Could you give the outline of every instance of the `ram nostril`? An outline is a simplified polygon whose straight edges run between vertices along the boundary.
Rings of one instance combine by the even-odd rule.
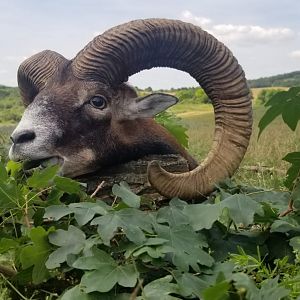
[[[29,130],[25,130],[27,131],[24,131],[17,133],[14,134],[10,137],[13,143],[15,144],[19,144],[29,142],[35,139],[36,136],[34,131]]]

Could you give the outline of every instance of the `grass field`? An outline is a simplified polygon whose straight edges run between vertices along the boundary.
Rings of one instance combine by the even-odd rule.
[[[294,133],[286,126],[280,118],[279,118],[265,130],[259,140],[257,140],[258,132],[258,123],[264,112],[265,108],[261,106],[254,106],[254,118],[253,133],[247,153],[242,164],[242,168],[236,173],[235,177],[238,181],[249,184],[269,188],[281,188],[284,174],[289,164],[285,163],[282,159],[288,152],[297,151],[300,147],[300,133],[299,129]],[[189,151],[199,161],[204,158],[211,146],[213,136],[214,124],[214,118],[211,105],[183,104],[178,104],[171,110],[182,118],[182,122],[188,127],[189,143],[190,144]],[[13,129],[13,125],[0,127],[0,155],[7,153],[9,138],[10,133]],[[258,167],[258,172],[244,170],[245,166]],[[270,172],[262,167],[273,168],[278,171]]]
[[[235,178],[240,182],[267,188],[283,188],[284,175],[289,165],[289,164],[281,160],[288,152],[299,151],[300,145],[300,132],[298,128],[294,133],[284,124],[280,117],[273,122],[262,134],[259,140],[257,140],[258,134],[258,123],[265,110],[264,106],[254,106],[254,117],[253,132],[248,150],[241,166],[240,170],[236,173]],[[204,158],[211,146],[214,128],[214,117],[211,106],[207,105],[196,105],[188,108],[188,111],[184,112],[184,105],[179,105],[172,110],[181,117],[184,124],[188,127],[189,143],[190,144],[189,151],[199,161]],[[258,169],[257,172],[247,170],[250,166]],[[273,172],[270,172],[271,167],[275,169]]]

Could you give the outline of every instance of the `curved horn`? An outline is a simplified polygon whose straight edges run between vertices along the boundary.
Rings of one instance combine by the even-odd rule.
[[[68,61],[63,56],[53,51],[45,50],[34,55],[27,59],[19,66],[18,73],[18,84],[20,91],[21,96],[23,101],[25,105],[29,105],[40,90],[44,87],[47,82],[56,72],[58,68],[62,63]]]
[[[168,197],[178,196],[183,199],[196,198],[201,197],[214,189],[215,184],[232,175],[239,165],[247,149],[252,129],[252,110],[249,89],[242,69],[228,48],[209,34],[198,27],[191,24],[178,21],[159,19],[135,20],[134,21],[115,27],[92,40],[75,58],[72,65],[75,77],[99,81],[111,85],[117,85],[127,80],[129,76],[142,70],[154,67],[169,67],[188,72],[201,85],[212,101],[215,113],[215,132],[212,148],[203,162],[197,168],[190,172],[179,174],[171,174],[162,169],[156,162],[152,162],[148,168],[149,181],[160,193]]]

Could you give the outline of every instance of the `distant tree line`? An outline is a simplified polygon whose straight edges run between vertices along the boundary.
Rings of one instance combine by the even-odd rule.
[[[296,71],[294,72],[268,77],[263,77],[258,79],[252,80],[248,80],[248,85],[249,83],[250,88],[271,87],[285,87],[300,86],[300,71]]]

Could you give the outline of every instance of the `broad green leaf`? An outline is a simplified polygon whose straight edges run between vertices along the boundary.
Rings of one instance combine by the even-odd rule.
[[[222,212],[222,207],[219,202],[218,204],[192,204],[188,205],[184,208],[184,212],[189,218],[190,223],[195,231],[197,231],[203,229],[210,229],[215,221],[219,218]]]
[[[296,236],[292,238],[291,237],[289,244],[294,248],[292,249],[299,251],[300,253],[300,236]]]
[[[272,279],[268,279],[263,282],[259,291],[256,299],[254,300],[264,300],[266,299],[279,300],[289,295],[289,290],[288,290],[280,285],[279,286],[278,280],[278,276]]]
[[[72,210],[68,207],[64,205],[51,205],[53,206],[46,207],[45,210],[44,218],[47,219],[51,219],[56,221],[69,214],[72,213]]]
[[[253,223],[254,215],[256,213],[262,216],[264,212],[260,204],[259,204],[250,198],[249,196],[241,194],[236,194],[227,198],[221,202],[222,209],[226,208],[228,209],[228,213],[231,219],[237,224],[244,224],[242,225],[247,226],[252,223]]]
[[[29,178],[28,178],[27,182],[28,186],[38,188],[44,188],[48,187],[50,182],[53,180],[57,173],[60,167],[58,165],[54,165],[41,170],[38,169],[34,171],[33,175]]]
[[[233,275],[234,286],[238,289],[236,290],[241,291],[244,293],[244,290],[246,290],[246,299],[249,300],[257,300],[258,294],[258,289],[255,284],[253,280],[247,275],[244,273],[237,273]]]
[[[213,300],[211,299],[218,300],[224,300],[229,299],[229,291],[230,285],[227,281],[223,281],[219,283],[216,283],[214,286],[206,288],[203,292],[203,299],[206,300]]]
[[[71,194],[75,193],[79,193],[81,191],[81,187],[80,183],[76,181],[69,178],[56,176],[54,179],[54,182],[56,186],[56,188],[64,192]]]
[[[72,225],[70,225],[67,231],[60,229],[54,232],[49,235],[49,239],[50,243],[60,247],[50,254],[48,259],[46,262],[47,269],[51,269],[59,267],[61,263],[67,261],[68,255],[74,254],[78,254],[84,249],[86,241],[86,237],[83,231],[77,228]]]
[[[169,206],[167,206],[160,208],[157,214],[157,222],[160,223],[167,223],[171,226],[177,226],[184,225],[189,223],[189,220],[183,210],[187,205],[187,203],[183,201],[176,198],[175,198],[170,201]]]
[[[293,217],[288,216],[275,221],[271,226],[270,232],[280,232],[285,233],[291,231],[300,232],[300,225],[298,221]]]
[[[100,217],[95,218],[91,223],[91,225],[98,225],[98,231],[105,245],[109,245],[111,240],[118,229],[122,228],[127,238],[134,243],[140,245],[146,240],[145,235],[143,231],[152,233],[152,224],[151,219],[146,212],[141,211],[133,208],[128,208],[118,211],[114,211],[110,213]]]
[[[206,252],[202,248],[208,246],[206,242],[204,237],[194,232],[191,226],[187,225],[181,225],[177,227],[171,227],[163,225],[157,224],[155,229],[157,233],[159,238],[169,240],[161,246],[161,252],[168,253],[174,265],[176,265],[181,271],[188,272],[190,265],[196,272],[200,271],[198,264],[208,266],[212,266],[214,261],[212,257]]]
[[[94,270],[104,268],[108,266],[117,266],[117,265],[113,258],[106,252],[97,248],[92,251],[92,256],[84,257],[80,257],[73,263],[73,267],[78,269],[87,270]]]
[[[90,202],[74,203],[73,203],[69,205],[70,208],[74,214],[74,216],[79,226],[82,226],[86,224],[91,220],[93,219],[96,214],[101,215],[105,215],[107,214],[107,210],[106,205],[102,202],[99,201],[95,203]]]
[[[145,286],[144,287],[142,291],[142,296],[138,297],[137,296],[137,300],[159,300],[157,299],[166,300],[171,300],[182,299],[174,296],[169,295],[172,294],[179,294],[179,288],[177,284],[173,283],[171,283],[172,279],[173,279],[171,275],[168,275],[164,277],[153,281],[149,283]]]
[[[52,226],[48,231],[41,227],[39,227],[30,229],[30,237],[34,245],[29,245],[24,247],[21,251],[20,255],[20,259],[23,270],[33,266],[32,275],[32,280],[34,284],[38,284],[43,282],[45,280],[50,278],[50,274],[45,265],[46,260],[51,252],[51,246],[48,241],[48,235],[55,230]]]
[[[80,285],[76,285],[76,286],[66,291],[60,299],[63,300],[95,300],[100,299],[99,296],[100,295],[95,295],[87,294]]]
[[[128,207],[139,208],[140,206],[140,197],[133,193],[130,189],[129,185],[125,182],[121,182],[118,186],[118,184],[114,184],[113,188],[112,186],[112,191],[114,195],[120,197],[123,201]]]
[[[208,288],[209,284],[205,281],[190,273],[185,273],[177,275],[175,271],[175,276],[174,276],[178,285],[179,289],[181,295],[186,296],[197,296],[200,300],[203,295],[203,291],[207,288]]]
[[[89,272],[86,272],[82,278],[81,283],[84,287],[85,291],[89,293],[95,291],[103,292],[107,292],[111,290],[117,283],[122,286],[127,287],[131,287],[135,286],[138,276],[134,265],[130,264],[123,265],[119,265],[112,259],[110,255],[103,251],[96,248],[93,252],[93,256],[89,257],[81,257],[72,265],[76,268],[87,270],[93,270]]]

